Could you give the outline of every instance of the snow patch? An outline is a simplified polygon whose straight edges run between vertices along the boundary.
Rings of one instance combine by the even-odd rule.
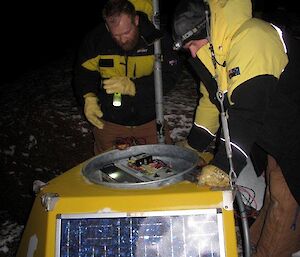
[[[20,238],[20,236],[24,228],[24,226],[8,220],[1,224],[2,229],[0,231],[0,252],[5,253],[6,253],[10,250],[9,249],[8,245],[13,242]]]

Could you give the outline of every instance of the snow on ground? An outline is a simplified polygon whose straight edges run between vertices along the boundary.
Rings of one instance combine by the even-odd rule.
[[[10,220],[6,220],[5,222],[1,224],[0,239],[0,256],[14,256],[9,253],[13,250],[12,246],[16,246],[18,245],[13,243],[19,241],[19,239],[21,235],[24,228],[24,226]],[[9,254],[7,255],[1,255],[3,254]]]

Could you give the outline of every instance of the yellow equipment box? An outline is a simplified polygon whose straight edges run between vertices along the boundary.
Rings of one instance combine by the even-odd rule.
[[[125,257],[133,256],[137,257],[148,256],[177,257],[209,257],[237,257],[237,247],[233,206],[232,191],[214,191],[206,187],[200,187],[193,183],[184,180],[180,181],[175,180],[171,183],[160,184],[156,188],[151,182],[149,187],[145,181],[141,182],[142,187],[128,187],[122,188],[106,186],[106,182],[98,183],[95,179],[101,175],[94,163],[99,164],[99,158],[111,161],[113,155],[107,154],[101,155],[79,165],[50,181],[42,187],[36,197],[22,237],[17,256],[22,257],[61,257],[90,256]],[[172,162],[172,157],[168,156],[163,162]],[[157,153],[150,152],[154,160],[157,159]],[[175,164],[178,160],[178,153],[173,151],[176,156]],[[176,170],[176,165],[173,165],[171,171]],[[89,175],[90,170],[98,172]],[[159,154],[166,149],[158,149]],[[168,148],[168,155],[173,154]],[[99,181],[103,181],[102,175]]]

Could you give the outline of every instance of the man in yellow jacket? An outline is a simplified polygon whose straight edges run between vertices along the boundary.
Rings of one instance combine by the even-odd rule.
[[[154,76],[154,42],[161,39],[162,52],[163,56],[162,69],[163,90],[164,94],[175,85],[178,77],[179,61],[177,52],[172,49],[172,38],[156,29],[150,20],[153,11],[150,0],[108,0],[103,9],[103,22],[87,34],[79,51],[74,76],[74,87],[76,95],[84,107],[84,113],[87,119],[93,126],[93,132],[95,140],[94,149],[96,155],[117,146],[136,144],[157,144],[157,133]],[[167,144],[172,142],[167,132],[165,136]]]
[[[298,162],[300,158],[300,143],[297,135],[300,131],[299,88],[295,86],[298,76],[290,55],[287,55],[281,32],[274,26],[261,20],[252,18],[251,0],[190,0],[186,1],[182,0],[177,6],[174,17],[173,28],[174,48],[179,49],[183,48],[190,52],[192,57],[190,61],[201,81],[200,88],[201,97],[196,111],[194,123],[185,145],[198,151],[201,156],[212,142],[216,141],[216,150],[214,156],[203,168],[198,178],[200,184],[211,186],[228,186],[231,179],[242,170],[254,147],[258,147],[268,154],[268,165],[266,173],[266,179],[268,184],[264,206],[258,218],[251,228],[251,241],[256,248],[255,257],[289,257],[294,252],[300,249],[300,217],[298,213],[300,201],[300,174]]]

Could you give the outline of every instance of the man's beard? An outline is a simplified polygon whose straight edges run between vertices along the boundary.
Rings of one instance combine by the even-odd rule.
[[[132,40],[125,43],[117,42],[117,43],[123,50],[128,51],[133,50],[136,46],[138,42],[139,38],[139,34],[137,30],[136,33],[133,39]]]

